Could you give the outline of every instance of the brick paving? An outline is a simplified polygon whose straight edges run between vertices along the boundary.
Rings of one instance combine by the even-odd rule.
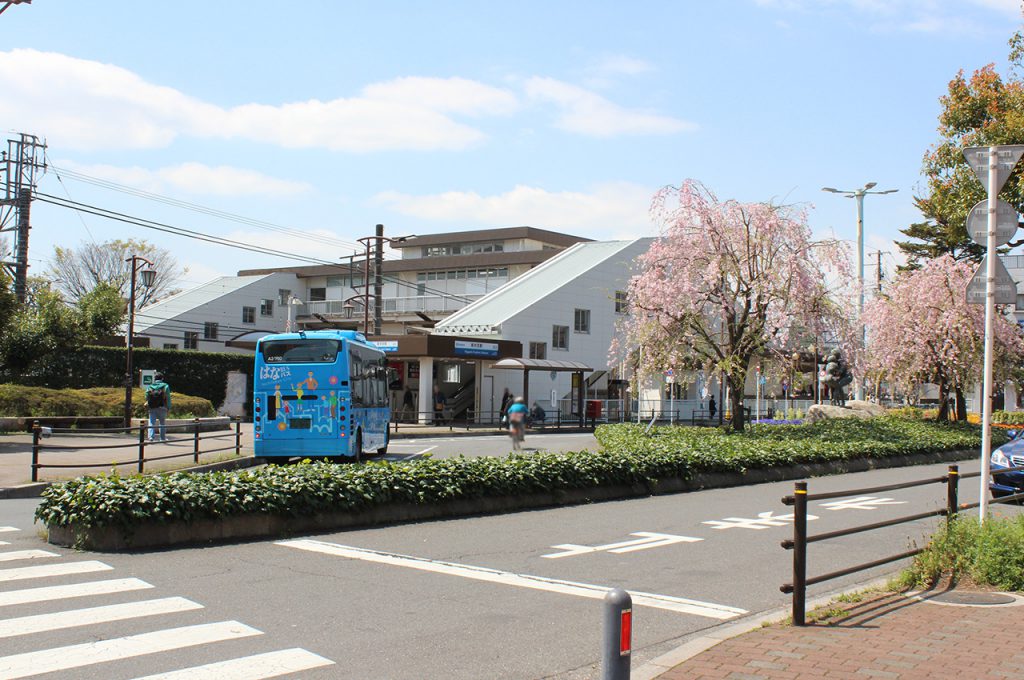
[[[1024,649],[1019,640],[1024,617],[1024,606],[950,606],[927,600],[936,593],[924,595],[924,601],[888,592],[871,596],[856,604],[840,605],[846,613],[800,628],[781,623],[756,629],[719,643],[658,676],[660,680],[772,680],[871,679],[1000,680],[1024,678]]]

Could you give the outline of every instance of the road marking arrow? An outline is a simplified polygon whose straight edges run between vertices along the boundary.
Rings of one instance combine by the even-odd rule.
[[[626,553],[685,542],[689,543],[702,541],[704,539],[649,532],[634,532],[629,535],[642,537],[633,540],[597,546],[589,546],[573,544],[563,544],[551,546],[564,552],[541,555],[545,558],[555,559],[597,552]]]

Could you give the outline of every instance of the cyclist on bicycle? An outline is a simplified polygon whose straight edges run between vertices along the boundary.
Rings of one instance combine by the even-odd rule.
[[[509,434],[512,440],[514,450],[520,450],[524,438],[525,428],[528,410],[522,397],[516,397],[509,408],[507,413],[509,425]]]

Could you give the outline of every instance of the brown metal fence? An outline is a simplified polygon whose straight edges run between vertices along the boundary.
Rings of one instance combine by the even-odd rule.
[[[792,623],[797,626],[805,626],[806,587],[812,585],[917,555],[925,549],[919,548],[812,577],[807,577],[807,544],[937,516],[955,517],[958,512],[981,506],[978,502],[966,504],[958,504],[958,484],[960,479],[979,477],[981,473],[959,474],[958,466],[950,465],[946,475],[909,482],[829,493],[809,494],[806,480],[795,483],[794,495],[783,497],[782,502],[794,508],[793,538],[785,540],[781,544],[784,549],[793,550],[793,571],[792,582],[783,584],[780,589],[783,593],[792,594]],[[807,508],[808,502],[928,485],[942,483],[946,488],[946,507],[942,509],[809,536],[807,532]],[[1024,500],[1024,493],[994,499],[992,503],[1009,503]],[[1024,466],[998,470],[1000,473],[1022,471]]]
[[[201,421],[195,418],[191,423],[168,425],[166,430],[173,435],[175,430],[183,432],[185,436],[167,438],[166,443],[192,442],[192,450],[181,453],[147,455],[147,447],[152,444],[145,439],[149,427],[143,420],[138,427],[107,428],[83,430],[71,428],[44,428],[36,421],[33,426],[31,477],[32,482],[39,482],[39,470],[46,468],[78,468],[82,469],[115,467],[133,465],[141,475],[145,471],[146,463],[189,457],[198,465],[200,455],[230,451],[234,451],[236,457],[241,451],[241,418],[231,418],[235,431],[210,433],[201,431]],[[48,452],[75,452],[95,450],[123,450],[133,449],[137,452],[135,458],[97,463],[75,462],[53,463],[42,463],[43,455]],[[50,444],[42,441],[51,435],[70,434],[85,437],[102,434],[130,434],[138,432],[137,441],[99,444]],[[203,448],[203,441],[234,439],[229,445],[212,448]]]

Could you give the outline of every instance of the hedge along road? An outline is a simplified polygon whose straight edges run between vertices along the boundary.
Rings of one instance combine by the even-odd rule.
[[[204,604],[209,620],[234,619],[263,631],[263,637],[232,641],[232,656],[272,648],[300,647],[335,662],[335,666],[304,672],[307,678],[597,678],[602,605],[595,590],[620,585],[634,594],[634,668],[680,644],[685,638],[754,613],[788,605],[777,586],[790,579],[791,554],[778,546],[793,531],[779,498],[793,491],[792,481],[508,514],[419,523],[204,548],[132,554],[79,554],[43,545],[30,530],[32,501],[0,501],[0,525],[19,526],[17,550],[46,548],[64,553],[66,560],[100,560],[114,568],[110,578],[128,574],[156,585],[162,592]],[[945,487],[936,485],[811,504],[811,532],[827,531],[943,507]],[[924,521],[812,545],[808,572],[817,574],[897,552],[926,537],[935,521]],[[812,493],[881,485],[941,475],[947,467],[941,464],[810,479]],[[134,677],[175,666],[169,660],[154,656],[107,664],[94,676],[72,671],[62,677]],[[188,613],[106,625],[101,636],[132,635],[191,621]],[[42,641],[51,648],[89,639],[98,634],[88,629],[49,635]],[[886,568],[811,587],[812,597],[881,573]],[[5,655],[38,650],[41,642],[26,636],[5,641]],[[204,649],[170,653],[182,665],[215,660],[214,652]],[[977,500],[977,479],[961,484],[961,502]],[[974,461],[960,464],[965,473],[979,468]],[[22,607],[18,615],[33,615],[40,607]]]

